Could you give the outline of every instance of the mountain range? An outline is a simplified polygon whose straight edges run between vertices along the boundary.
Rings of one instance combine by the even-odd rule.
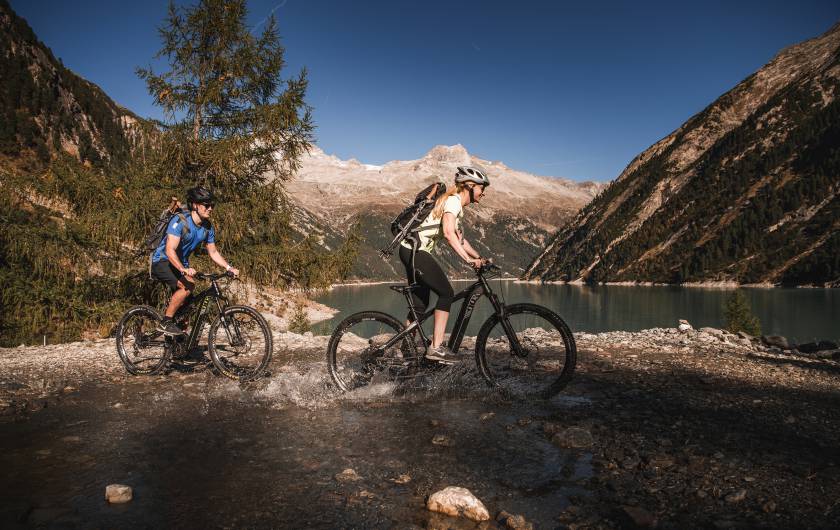
[[[324,244],[328,246],[347,237],[348,230],[355,227],[361,239],[354,279],[400,278],[404,273],[398,258],[383,262],[376,252],[390,240],[389,222],[403,208],[409,204],[420,190],[438,180],[452,186],[457,165],[478,165],[487,171],[492,184],[480,204],[466,208],[463,226],[466,238],[484,255],[493,256],[509,274],[518,276],[543,247],[547,236],[558,229],[603,188],[604,184],[593,182],[578,183],[565,179],[538,176],[509,168],[503,162],[486,160],[470,154],[462,145],[444,146],[439,144],[418,160],[392,161],[382,165],[363,164],[356,160],[345,160],[326,154],[316,146],[303,159],[296,178],[285,185],[291,200],[301,210],[295,214],[300,231],[321,233]],[[453,275],[465,275],[467,270],[449,249],[443,252],[444,265]]]
[[[578,213],[573,221],[553,235],[544,251],[529,265],[524,278],[543,281],[684,283],[718,281],[750,284],[839,286],[840,282],[840,63],[840,23],[821,36],[782,50],[769,62],[678,128],[634,158],[621,174],[601,194]]]

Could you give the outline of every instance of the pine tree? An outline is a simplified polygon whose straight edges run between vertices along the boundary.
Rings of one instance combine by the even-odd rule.
[[[724,314],[726,325],[726,329],[734,333],[742,331],[754,336],[761,335],[761,327],[759,319],[753,315],[749,304],[744,294],[741,289],[736,289],[727,299],[724,304]]]
[[[165,112],[166,123],[162,124],[169,132],[169,168],[175,174],[216,187],[245,187],[264,182],[266,172],[272,172],[282,180],[288,179],[299,166],[299,157],[310,145],[313,127],[310,109],[304,101],[307,84],[306,71],[302,70],[296,77],[285,81],[279,76],[285,64],[274,17],[269,17],[264,31],[257,38],[247,28],[245,0],[199,0],[197,5],[179,9],[171,2],[165,25],[159,29],[164,44],[156,56],[168,59],[170,70],[157,74],[150,68],[137,68],[137,74],[146,81],[150,93]]]

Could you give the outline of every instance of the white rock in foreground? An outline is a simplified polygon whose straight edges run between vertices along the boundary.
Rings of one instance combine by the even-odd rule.
[[[457,517],[463,516],[475,521],[486,521],[490,519],[490,515],[484,504],[471,493],[468,489],[460,487],[450,486],[431,495],[427,503],[427,508],[431,511],[438,512]]]
[[[111,484],[106,487],[105,497],[106,501],[113,504],[124,503],[131,501],[133,496],[132,488],[130,486],[118,484]]]

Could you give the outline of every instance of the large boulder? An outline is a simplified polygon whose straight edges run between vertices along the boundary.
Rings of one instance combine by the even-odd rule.
[[[427,507],[430,511],[442,513],[456,517],[465,517],[478,522],[490,520],[490,516],[488,511],[482,502],[471,493],[468,489],[454,486],[449,486],[431,495],[427,502]]]

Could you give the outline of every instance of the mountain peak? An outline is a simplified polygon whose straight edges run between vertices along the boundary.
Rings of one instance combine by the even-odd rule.
[[[470,163],[471,157],[464,146],[460,144],[456,144],[451,146],[442,145],[438,145],[432,148],[423,158],[428,160],[432,160],[442,162],[447,162],[456,163],[460,165]]]

